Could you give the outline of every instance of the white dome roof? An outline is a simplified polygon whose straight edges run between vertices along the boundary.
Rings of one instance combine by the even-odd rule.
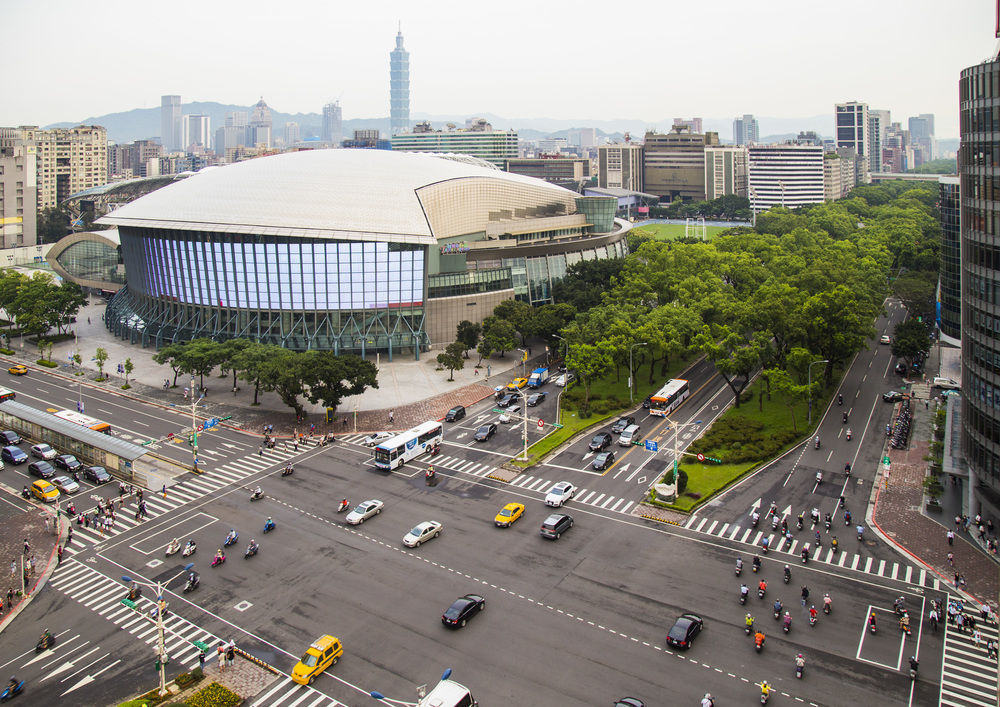
[[[486,179],[513,182],[540,190],[555,190],[559,199],[578,196],[572,192],[536,179],[429,154],[360,149],[330,149],[292,152],[250,160],[199,173],[128,203],[97,222],[111,225],[306,237],[329,237],[433,244],[434,238],[416,191],[422,187],[450,180]]]

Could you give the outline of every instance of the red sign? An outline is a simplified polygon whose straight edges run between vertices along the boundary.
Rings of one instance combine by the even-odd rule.
[[[700,454],[700,452],[697,456],[698,461],[702,462],[706,459],[705,458],[704,454]]]
[[[637,207],[637,212],[643,214],[648,214],[649,212],[649,207],[647,206],[641,206]]]
[[[538,428],[541,429],[544,427],[544,421],[541,419],[539,419],[538,422]]]

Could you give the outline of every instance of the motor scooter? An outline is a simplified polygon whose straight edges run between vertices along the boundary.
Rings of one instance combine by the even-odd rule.
[[[8,685],[0,695],[0,702],[4,702],[13,697],[21,693],[25,685],[25,681],[19,680],[14,686]]]
[[[180,543],[176,540],[172,540],[168,545],[165,551],[165,556],[170,556],[180,551]]]
[[[248,545],[245,552],[244,559],[247,559],[257,554],[260,545]]]
[[[796,678],[801,680],[803,673],[804,667],[804,663],[800,662],[796,662]]]
[[[821,445],[819,437],[815,437],[815,449],[817,449],[817,450],[821,448]]]
[[[849,441],[850,441],[852,437],[852,433],[849,427],[848,430],[846,432],[846,440]]]
[[[817,471],[815,476],[816,484],[819,485],[823,480],[823,475],[822,471]]]
[[[784,583],[788,584],[790,581],[791,575],[790,568],[786,565],[784,569]]]
[[[239,536],[238,532],[234,532],[227,536],[224,542],[224,547],[228,547],[234,544],[238,541]]]
[[[200,586],[200,576],[194,575],[193,577],[189,577],[186,583],[183,592],[187,593],[196,589]]]
[[[283,477],[288,476],[293,474],[294,470],[294,469],[292,465],[288,465],[282,470],[281,475]]]
[[[250,501],[253,502],[262,499],[264,496],[263,492],[259,493],[256,490],[251,493],[250,497]]]
[[[743,562],[741,558],[737,558],[735,569],[736,576],[740,576],[742,572]]]
[[[47,631],[40,639],[36,645],[35,652],[39,653],[54,646],[56,641],[55,637]]]
[[[226,561],[226,557],[223,553],[223,555],[216,555],[213,559],[211,563],[211,567],[215,567],[222,564]]]
[[[193,541],[189,541],[185,546],[182,552],[182,557],[187,557],[192,555],[196,552],[197,546]]]

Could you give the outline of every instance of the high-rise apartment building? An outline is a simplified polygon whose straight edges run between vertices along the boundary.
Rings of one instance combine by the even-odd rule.
[[[297,144],[300,140],[300,128],[297,122],[291,121],[293,122],[286,122],[284,126],[284,142],[286,146],[291,146]]]
[[[1000,328],[997,324],[997,308],[1000,303],[1000,250],[996,247],[1000,233],[1000,196],[994,186],[1000,163],[997,135],[993,121],[997,91],[1000,81],[1000,56],[962,70],[959,87],[960,148],[959,153],[961,256],[961,386],[961,450],[965,462],[954,475],[967,497],[961,510],[971,518],[978,513],[1000,519],[1000,405],[1000,365]]]
[[[598,147],[598,185],[603,188],[619,188],[639,192],[644,191],[644,175],[643,146],[632,144],[612,144]]]
[[[580,128],[569,131],[569,140],[570,144],[583,148],[594,147],[597,141],[596,128]]]
[[[215,131],[214,151],[217,155],[224,156],[229,151],[248,144],[249,114],[245,111],[227,112],[225,119],[225,125]]]
[[[15,128],[0,129],[0,152],[19,144],[30,145],[35,148],[37,210],[56,207],[63,200],[75,193],[92,187],[105,185],[108,181],[108,169],[107,134],[105,128],[100,126],[82,126],[44,130],[34,126],[22,126]]]
[[[165,152],[162,146],[156,140],[135,140],[132,145],[131,157],[132,161],[131,167],[134,177],[144,177],[157,176],[161,175],[160,159]]]
[[[891,124],[891,114],[889,110],[883,110],[869,109],[869,136],[870,144],[869,167],[871,172],[883,172],[882,159],[882,150]]]
[[[262,97],[255,106],[251,114],[248,127],[248,134],[250,146],[255,146],[271,147],[272,143],[272,119],[270,110]]]
[[[669,134],[646,133],[644,141],[644,191],[658,196],[667,201],[678,199],[700,201],[705,199],[705,145],[719,145],[718,134],[711,132],[704,134],[692,132],[687,124],[674,125]]]
[[[212,137],[211,130],[211,120],[209,115],[185,115],[183,118],[183,137],[179,151],[187,151],[193,146],[200,146],[205,149],[210,149]]]
[[[752,209],[757,212],[764,211],[775,206],[793,208],[824,202],[824,151],[822,146],[813,145],[783,144],[779,145],[755,145],[748,147],[749,193]]]
[[[162,95],[161,100],[161,142],[166,152],[171,152],[183,149],[183,136],[181,99],[180,95]]]
[[[825,151],[824,158],[824,196],[826,201],[834,201],[844,197],[853,189],[857,182],[857,162],[859,158],[851,148],[840,148],[835,151]]]
[[[870,131],[869,111],[867,103],[851,102],[835,105],[835,123],[837,146],[839,148],[845,147],[854,149],[859,156],[865,159],[868,165],[869,171],[877,171],[871,169],[872,153]]]
[[[961,339],[961,223],[960,218],[961,208],[960,181],[959,177],[943,176],[938,178],[939,188],[939,210],[942,236],[941,245],[941,259],[939,275],[940,327],[943,339],[950,337],[952,345],[958,345]]]
[[[403,36],[400,29],[397,34],[395,48],[390,54],[390,132],[392,136],[409,132],[410,126],[409,53],[403,48]]]
[[[483,119],[478,119],[472,129],[457,129],[445,131],[433,130],[428,122],[416,123],[413,132],[393,135],[391,139],[392,150],[397,151],[426,152],[447,152],[471,155],[488,161],[502,169],[506,160],[518,158],[518,137],[515,130],[495,131],[490,124]]]
[[[922,150],[924,161],[935,159],[937,155],[937,149],[934,131],[934,114],[920,114],[919,116],[909,118],[908,125],[911,143]]]
[[[36,215],[37,211],[37,180],[36,150],[35,146],[21,142],[0,148],[0,249],[37,245]]]
[[[692,133],[699,134],[703,133],[703,122],[701,117],[696,117],[689,120],[681,118],[673,118],[672,128],[681,127],[685,127]]]
[[[342,121],[342,110],[338,100],[334,102],[324,105],[322,115],[322,128],[321,137],[322,141],[334,145],[339,145],[343,138]]]
[[[751,114],[745,114],[741,117],[735,118],[733,122],[733,142],[737,145],[748,145],[754,143],[759,142],[759,127],[757,119]]]
[[[706,145],[704,150],[705,166],[705,199],[710,200],[729,195],[746,197],[748,193],[748,154],[746,146],[716,145]]]

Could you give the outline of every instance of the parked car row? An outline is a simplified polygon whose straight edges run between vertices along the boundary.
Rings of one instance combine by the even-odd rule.
[[[5,444],[0,451],[0,462],[8,462],[14,465],[28,463],[27,470],[29,475],[38,477],[39,480],[32,483],[30,491],[35,498],[43,502],[55,502],[61,494],[74,494],[80,491],[81,485],[72,477],[82,473],[82,477],[98,485],[111,481],[111,476],[103,467],[97,466],[85,467],[73,454],[60,454],[47,443],[39,443],[29,447],[30,456],[18,446],[25,441],[14,430],[0,431],[0,444]],[[63,470],[68,474],[58,474]],[[28,461],[33,457],[35,461]]]

